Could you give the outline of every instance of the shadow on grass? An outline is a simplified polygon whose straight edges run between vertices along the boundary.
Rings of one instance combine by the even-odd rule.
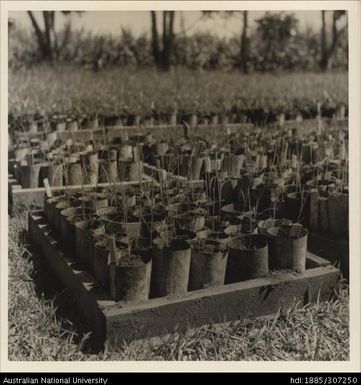
[[[97,353],[103,348],[98,342],[94,341],[88,326],[84,323],[83,319],[79,313],[79,309],[75,299],[68,289],[64,287],[45,259],[41,257],[38,249],[30,243],[29,234],[25,229],[20,232],[19,237],[20,241],[28,245],[29,255],[29,262],[33,264],[33,268],[30,275],[34,283],[34,289],[37,296],[53,302],[57,319],[59,320],[63,329],[74,335],[74,343],[78,344],[78,348],[84,353]]]

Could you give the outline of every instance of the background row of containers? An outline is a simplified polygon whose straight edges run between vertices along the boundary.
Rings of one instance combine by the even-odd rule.
[[[270,207],[273,201],[277,200],[277,209],[281,215],[286,216],[296,222],[300,222],[307,227],[310,223],[310,210],[317,211],[316,222],[312,224],[314,230],[338,236],[346,236],[348,231],[348,192],[345,186],[340,189],[338,176],[339,170],[336,165],[329,164],[323,167],[305,166],[300,171],[301,185],[297,186],[294,182],[296,173],[292,168],[284,171],[282,175],[276,172],[271,172],[261,168],[257,174],[249,174],[243,168],[244,156],[232,154],[224,157],[220,165],[222,171],[229,171],[228,176],[221,172],[213,171],[200,175],[201,165],[197,157],[193,163],[192,157],[184,156],[184,164],[192,170],[192,174],[196,173],[208,182],[209,195],[213,194],[212,200],[221,200],[225,203],[236,203],[237,207],[229,208],[231,214],[237,211],[246,211],[257,204],[257,210],[262,212]],[[120,181],[139,181],[143,179],[143,169],[141,163],[130,160],[120,160],[132,155],[132,147],[128,146],[128,152],[120,153],[115,149],[105,149],[97,151],[91,151],[63,160],[68,163],[54,163],[27,165],[22,165],[20,169],[20,179],[25,187],[35,187],[47,177],[53,185],[75,185],[105,183]],[[311,205],[310,193],[311,189],[316,189],[318,194],[316,204]],[[326,179],[317,179],[327,174],[331,175]],[[159,176],[157,172],[153,173],[155,178]],[[248,196],[247,200],[241,199]]]
[[[172,114],[166,114],[150,116],[143,118],[139,115],[132,114],[119,116],[102,116],[99,118],[96,116],[77,116],[55,115],[48,117],[41,116],[27,117],[16,120],[9,119],[12,126],[20,131],[35,133],[47,130],[60,132],[67,131],[76,131],[80,129],[88,129],[95,130],[101,127],[108,126],[150,126],[166,124],[173,126],[180,124],[185,121],[192,125],[203,124],[222,125],[227,124],[231,121],[237,121],[237,116],[229,117],[225,115],[221,116],[217,115],[207,116],[201,118],[194,114],[182,115]],[[245,119],[238,119],[238,123],[242,123],[246,121]]]
[[[282,163],[286,166],[287,160],[283,151],[284,142],[279,149],[275,136],[282,137],[281,132],[273,131],[266,134],[259,129],[249,132],[239,133],[251,148],[256,147],[251,151],[241,147],[245,144],[236,136],[231,136],[227,139],[232,156],[229,160],[229,154],[225,154],[221,147],[213,152],[204,148],[204,142],[195,144],[201,146],[206,152],[190,157],[189,154],[179,152],[182,148],[174,148],[174,144],[161,140],[156,140],[151,133],[130,136],[125,133],[121,137],[112,139],[120,142],[95,151],[88,151],[87,148],[92,148],[93,144],[73,143],[55,148],[56,138],[53,133],[48,133],[45,142],[37,138],[31,139],[33,147],[19,143],[9,154],[9,158],[13,158],[17,165],[16,177],[25,188],[42,186],[42,177],[47,175],[51,185],[74,184],[79,183],[81,176],[85,183],[99,182],[103,183],[110,182],[117,178],[135,178],[137,174],[137,165],[130,162],[140,159],[146,163],[156,165],[159,160],[162,168],[193,180],[199,179],[202,171],[225,171],[234,176],[239,176],[241,169],[249,156],[246,152],[253,153],[254,158],[258,158],[256,168],[266,167],[270,161],[282,155]],[[297,137],[295,132],[290,132],[290,136],[286,138],[289,153],[294,155],[287,161],[295,168],[299,157],[303,164],[316,163],[322,160],[331,151],[334,155],[345,159],[346,150],[344,139],[338,140],[331,134],[324,138],[318,138],[315,134],[303,139]],[[126,165],[118,165],[115,161],[131,161]],[[184,151],[191,151],[191,147],[185,145]],[[67,168],[64,174],[63,165]],[[325,142],[329,143],[326,150]]]

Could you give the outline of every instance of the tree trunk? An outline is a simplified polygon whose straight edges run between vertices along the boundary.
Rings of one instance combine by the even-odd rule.
[[[247,35],[248,25],[248,11],[243,11],[243,27],[241,39],[241,48],[240,53],[241,67],[244,73],[247,74],[248,72],[248,45],[249,43]]]
[[[159,44],[158,32],[157,27],[157,20],[156,13],[155,11],[151,11],[151,20],[152,40],[152,50],[155,64],[158,66],[160,65]]]
[[[175,14],[174,11],[169,11],[169,17],[168,34],[167,45],[168,43],[167,52],[167,65],[168,65],[167,69],[169,69],[171,65],[171,60],[173,53],[174,33],[174,18]]]
[[[321,13],[322,20],[321,31],[321,53],[320,68],[323,72],[327,69],[328,65],[327,41],[326,24],[326,19],[325,17],[326,11],[322,10]]]
[[[62,50],[68,42],[70,37],[71,27],[71,19],[66,23],[64,29],[64,37],[59,42],[57,33],[55,29],[55,18],[56,14],[55,11],[42,11],[42,15],[44,24],[44,29],[42,30],[32,11],[27,11],[33,28],[34,30],[36,39],[38,44],[40,56],[44,60],[50,61],[51,63],[58,58]],[[62,14],[68,15],[73,11],[62,11]]]
[[[321,55],[320,68],[323,72],[330,68],[331,63],[331,59],[337,46],[338,41],[340,36],[346,28],[346,26],[338,30],[337,27],[337,21],[346,13],[343,11],[333,11],[332,18],[332,33],[331,38],[332,38],[330,46],[328,48],[327,39],[326,23],[325,14],[326,11],[321,11],[322,13],[321,41]]]
[[[341,16],[340,12],[334,11],[333,14],[332,34],[332,41],[330,47],[328,51],[328,64],[330,64],[330,59],[333,55],[338,43],[339,37],[343,31],[343,29],[339,30],[337,28],[337,21]]]
[[[54,25],[52,25],[52,12],[50,11],[43,11],[44,26],[45,26],[44,34],[47,48],[47,52],[48,58],[51,62],[53,59],[53,51],[52,36],[52,32],[54,28]]]
[[[165,70],[169,70],[171,65],[171,58],[173,53],[174,33],[174,11],[163,11],[162,28],[162,50],[160,50],[159,45],[159,39],[157,27],[157,19],[155,11],[151,11],[151,20],[152,40],[151,38],[152,45],[152,49],[154,60],[158,68]]]
[[[27,11],[34,30],[38,45],[40,53],[42,57],[46,57],[47,55],[47,47],[45,37],[38,24],[32,12],[33,11]]]
[[[58,58],[59,54],[59,50],[58,43],[57,35],[55,29],[55,12],[53,11],[51,12],[50,13],[50,35],[52,43],[52,50],[56,58]]]
[[[43,11],[44,31],[41,30],[39,25],[37,21],[32,12],[33,11],[28,11],[28,14],[33,27],[38,44],[40,54],[42,59],[46,60],[53,61],[54,57],[54,49],[56,46],[55,20],[55,16],[54,11]]]
[[[167,23],[168,15],[168,11],[163,11],[163,40],[162,59],[162,66],[164,70],[168,70],[169,69],[168,56],[168,32]]]

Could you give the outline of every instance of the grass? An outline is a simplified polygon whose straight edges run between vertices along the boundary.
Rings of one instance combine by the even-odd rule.
[[[256,74],[244,75],[238,72],[224,72],[220,71],[200,72],[179,68],[167,73],[160,73],[151,69],[132,69],[117,68],[95,71],[63,66],[53,68],[37,66],[29,69],[9,70],[9,112],[17,116],[23,114],[61,112],[73,110],[88,113],[119,114],[124,111],[135,114],[145,115],[151,113],[152,107],[160,113],[170,114],[177,105],[177,111],[188,114],[195,111],[201,114],[218,114],[235,109],[256,109],[261,107],[267,111],[289,111],[315,109],[319,101],[330,107],[348,104],[348,73],[310,73]]]
[[[338,289],[334,299],[329,302],[311,304],[305,307],[295,306],[285,314],[279,314],[267,320],[253,320],[246,324],[239,322],[217,325],[208,325],[182,333],[175,332],[159,339],[153,339],[123,346],[113,347],[107,344],[102,352],[95,354],[84,350],[88,336],[79,334],[75,330],[76,320],[66,316],[65,308],[70,308],[66,292],[60,290],[56,280],[40,262],[39,258],[29,247],[26,231],[26,215],[22,213],[9,219],[9,342],[8,351],[10,360],[58,361],[63,360],[250,360],[349,360],[349,311],[348,288],[344,286]]]

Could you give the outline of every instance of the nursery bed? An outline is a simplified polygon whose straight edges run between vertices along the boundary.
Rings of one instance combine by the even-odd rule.
[[[328,261],[308,252],[305,273],[299,274],[288,272],[280,272],[261,278],[189,292],[181,297],[165,297],[148,300],[137,304],[128,304],[113,301],[105,290],[99,286],[91,274],[81,267],[71,256],[65,255],[53,237],[42,211],[29,212],[29,232],[31,243],[54,272],[62,284],[73,296],[84,323],[84,328],[91,333],[92,344],[101,347],[106,340],[118,343],[164,334],[173,330],[182,330],[208,323],[215,323],[234,320],[244,320],[276,313],[280,310],[284,311],[294,306],[298,301],[301,305],[318,300],[328,300],[332,295],[333,291],[341,276],[341,272]]]
[[[10,213],[22,207],[43,207],[43,199],[45,192],[45,187],[29,188],[23,188],[13,174],[8,174],[8,190]],[[156,167],[143,163],[143,173],[142,177],[144,183],[148,182],[152,182],[156,185],[158,185],[159,177],[159,173]],[[66,189],[74,191],[82,189],[93,189],[96,187],[107,187],[114,184],[106,183],[99,183],[96,185],[88,185],[80,186],[82,185],[52,187],[50,188],[52,192],[62,191]],[[195,186],[204,184],[204,180],[189,181],[184,177],[172,174],[173,173],[167,173],[168,178],[177,180],[182,184],[191,183]],[[140,181],[126,181],[114,183],[115,185],[138,185]]]
[[[13,212],[24,207],[29,208],[35,207],[39,208],[43,207],[45,190],[45,187],[29,188],[22,188],[16,179],[10,176],[8,180],[9,210]],[[113,186],[139,185],[139,181],[122,181],[124,182],[108,183],[99,183],[96,185],[91,184],[85,185],[60,186],[58,187],[50,187],[51,192],[55,192],[67,190],[74,191],[85,189],[90,189]],[[143,182],[146,183],[152,180],[150,176],[144,175],[143,178]]]
[[[63,142],[68,139],[79,141],[86,141],[99,139],[110,141],[127,133],[132,134],[150,133],[155,134],[160,137],[170,132],[174,135],[183,136],[184,125],[182,124],[173,125],[169,124],[162,124],[149,126],[145,125],[133,126],[107,126],[95,129],[79,129],[75,131],[64,131],[56,132],[57,138]],[[254,124],[246,123],[227,123],[226,126],[222,124],[198,124],[195,131],[205,133],[205,131],[219,131],[219,129],[229,128],[230,132],[237,132],[242,129],[247,130],[251,130]],[[13,136],[19,139],[23,138],[30,139],[43,137],[46,132],[40,131],[38,132],[16,132]],[[290,121],[286,123],[292,125],[296,122],[294,121]]]
[[[162,136],[162,130],[166,133],[171,130],[172,135],[183,135],[184,124],[178,124],[174,125],[170,124],[159,124],[159,125],[107,126],[102,128],[90,129],[79,129],[75,131],[63,131],[57,132],[57,135],[60,140],[65,140],[69,138],[81,141],[82,140],[90,140],[102,137],[106,134],[111,138],[118,137],[126,132],[135,134],[149,132]],[[209,131],[228,128],[231,133],[237,132],[242,129],[249,130],[255,126],[251,123],[223,123],[214,124],[210,123],[208,124],[197,124],[196,128],[196,132],[205,134]],[[301,121],[293,120],[285,120],[284,125],[291,128],[296,126],[306,130],[314,128],[318,123],[318,118],[313,119],[305,119]],[[322,120],[326,126],[332,126],[336,124],[343,128],[348,128],[348,118],[322,118]],[[29,139],[42,137],[44,133],[43,131],[33,132],[28,132],[18,131],[13,133],[15,138],[25,138]]]

